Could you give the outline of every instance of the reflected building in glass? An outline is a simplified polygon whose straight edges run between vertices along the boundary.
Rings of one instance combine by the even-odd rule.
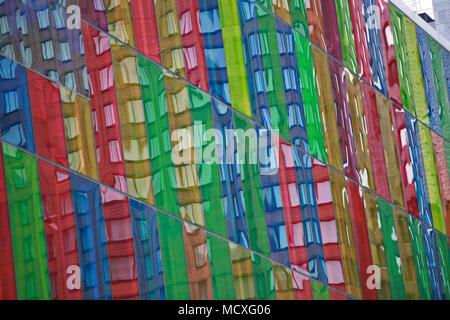
[[[0,299],[149,299],[242,300],[450,299],[450,43],[395,0],[272,0],[42,0],[28,1],[0,1]]]

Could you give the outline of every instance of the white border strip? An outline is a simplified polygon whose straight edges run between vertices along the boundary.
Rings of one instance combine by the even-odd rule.
[[[403,0],[388,0],[394,5],[416,24],[422,29],[430,36],[450,52],[450,41],[445,38],[439,33],[416,13],[414,12],[401,1]]]

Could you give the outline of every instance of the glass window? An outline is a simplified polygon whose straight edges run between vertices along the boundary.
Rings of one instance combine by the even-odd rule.
[[[109,147],[110,161],[113,163],[118,163],[122,162],[121,145],[121,144],[119,141],[115,140],[109,142]]]
[[[60,44],[61,58],[63,62],[66,62],[71,60],[71,56],[69,44],[67,41],[62,41],[64,42],[60,42]]]
[[[7,34],[8,34],[10,30],[9,27],[7,16],[3,16],[1,17],[0,18],[0,32],[2,35]]]
[[[203,33],[213,33],[217,31],[221,30],[221,28],[220,17],[218,9],[213,9],[215,10],[201,11],[200,10],[201,31]]]
[[[61,29],[65,27],[65,22],[63,10],[63,7],[59,6],[55,6],[54,10],[53,8],[52,11],[52,16],[54,25],[56,29]]]
[[[177,34],[178,33],[177,24],[175,20],[175,16],[173,12],[171,11],[169,12],[168,12],[166,16],[167,20],[167,26],[169,35]]]
[[[65,75],[65,79],[64,83],[65,87],[71,90],[75,91],[77,86],[76,85],[75,75],[74,72],[69,72]]]
[[[112,87],[114,84],[113,79],[114,81],[112,67],[111,65],[99,70],[99,75],[101,87],[101,90],[104,91]]]
[[[54,58],[54,56],[53,45],[52,40],[48,40],[41,43],[42,55],[44,60],[50,60]]]
[[[12,90],[12,91],[5,92],[4,98],[5,100],[6,109],[6,113],[10,113],[18,109],[19,109],[18,98],[17,92],[16,90]]]
[[[36,10],[37,19],[38,21],[38,26],[40,30],[44,29],[49,28],[50,24],[49,17],[48,8],[47,8],[40,10]]]
[[[192,30],[192,22],[191,15],[190,11],[186,11],[182,16],[180,20],[180,24],[181,34],[184,35],[189,34]]]

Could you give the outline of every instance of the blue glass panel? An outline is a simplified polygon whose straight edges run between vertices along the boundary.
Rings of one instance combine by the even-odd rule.
[[[247,76],[253,119],[265,127],[270,129],[272,128],[269,115],[270,115],[264,72],[264,66],[262,54],[261,44],[256,12],[255,1],[253,0],[239,0],[238,5],[245,60],[246,66]]]
[[[430,282],[432,287],[433,299],[445,300],[445,293],[443,285],[443,281],[440,272],[440,266],[436,243],[435,234],[435,230],[427,227],[423,224],[421,224],[424,242],[428,265],[428,270],[430,278]]]
[[[289,266],[290,264],[288,245],[283,209],[283,204],[278,173],[278,167],[275,145],[270,131],[256,127],[259,144],[258,156],[259,160],[261,186],[265,211],[265,215],[269,239],[270,250],[272,259],[282,264]],[[266,141],[264,146],[261,142]]]
[[[21,49],[22,61],[25,66],[55,81],[59,80],[57,69],[56,56],[56,44],[53,38],[53,33],[51,27],[51,14],[47,0],[35,0],[33,1],[17,1],[19,7],[16,14],[22,16],[21,21],[21,29],[18,40],[22,43],[23,49]]]
[[[110,272],[107,250],[107,242],[105,224],[103,215],[102,204],[100,189],[98,185],[72,173],[70,175],[74,205],[76,230],[78,244],[78,251],[82,282],[82,291],[84,299],[112,299]]]
[[[374,86],[379,90],[385,95],[388,96],[387,86],[387,82],[384,63],[383,55],[382,51],[380,34],[381,27],[377,25],[380,21],[373,18],[377,18],[375,8],[379,9],[378,8],[375,0],[363,0],[364,14],[367,33],[367,40],[370,54],[370,58],[374,82]]]
[[[222,32],[218,4],[217,0],[198,0],[199,14],[199,18],[200,22],[207,69],[210,93],[225,102],[231,105],[229,86],[226,65],[225,54],[223,44]]]
[[[51,31],[52,31],[55,47],[55,52],[57,59],[57,65],[59,82],[69,89],[77,92],[89,98],[89,89],[86,65],[84,54],[84,47],[81,28],[72,28],[66,26],[66,21],[70,21],[65,9],[61,4],[50,3]]]
[[[428,118],[430,123],[430,127],[438,133],[442,134],[440,122],[440,115],[439,108],[434,80],[433,69],[431,54],[428,39],[428,35],[420,28],[416,26],[416,31],[419,50],[421,65],[423,80],[424,88],[428,110]]]
[[[288,110],[288,119],[292,143],[297,146],[308,152],[309,150],[302,99],[300,85],[293,31],[289,26],[279,18],[275,17],[276,26],[277,32],[278,46],[285,90],[286,103]]]
[[[0,127],[2,139],[14,145],[27,149],[32,152],[35,152],[31,115],[31,109],[28,91],[27,78],[27,73],[26,69],[5,58],[0,57]]]
[[[156,211],[152,208],[134,200],[130,199],[130,209],[133,229],[133,233],[135,248],[135,255],[140,299],[145,299],[160,300],[165,299],[164,288],[164,283],[159,240],[156,216]]]
[[[422,221],[431,226],[433,225],[428,189],[425,172],[424,164],[421,147],[418,124],[416,119],[405,111],[405,121],[409,144],[411,152],[411,160],[415,183],[416,189],[416,193],[418,202],[420,218]]]
[[[220,133],[222,139],[216,139],[218,157],[222,187],[225,214],[227,223],[228,238],[233,241],[247,248],[249,247],[248,228],[247,229],[246,217],[242,185],[240,174],[239,166],[234,160],[237,156],[237,151],[236,144],[230,145],[224,142],[230,141],[226,134],[234,134],[234,127],[231,109],[216,100],[212,99],[212,106],[214,126],[217,131],[216,134]]]

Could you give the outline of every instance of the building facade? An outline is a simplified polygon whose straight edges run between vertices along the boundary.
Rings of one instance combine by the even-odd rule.
[[[450,299],[450,44],[426,29],[396,2],[381,0],[40,0],[28,1],[0,0],[0,299],[296,299],[300,300],[391,299]]]

